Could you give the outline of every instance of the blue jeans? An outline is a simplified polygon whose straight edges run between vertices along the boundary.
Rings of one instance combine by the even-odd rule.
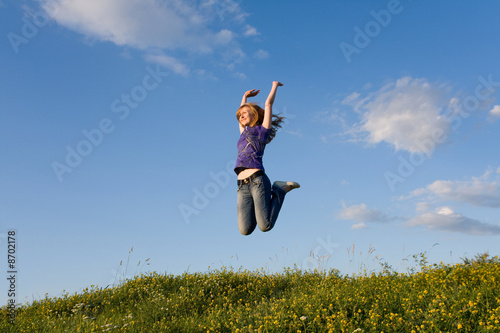
[[[272,186],[267,175],[263,172],[255,176],[252,175],[244,180],[238,180],[237,210],[238,220],[238,227],[241,234],[248,235],[252,233],[257,225],[261,231],[270,231],[274,226],[283,203],[284,199],[286,193],[280,187]]]

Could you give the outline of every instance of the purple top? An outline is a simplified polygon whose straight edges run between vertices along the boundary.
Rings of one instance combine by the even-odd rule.
[[[265,147],[269,138],[270,129],[267,129],[261,125],[258,125],[253,127],[247,126],[244,129],[237,144],[238,152],[238,156],[236,162],[235,169],[234,169],[237,174],[243,170],[243,169],[252,168],[264,170],[262,159]]]

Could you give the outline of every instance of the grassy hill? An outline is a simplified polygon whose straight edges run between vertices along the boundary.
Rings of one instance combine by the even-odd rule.
[[[186,273],[178,276],[153,273],[139,276],[116,287],[103,289],[95,287],[76,294],[36,301],[16,308],[14,323],[6,306],[0,311],[0,332],[258,332],[500,332],[500,260],[483,255],[456,265],[439,264],[424,265],[416,272],[398,273],[386,268],[383,272],[342,277],[336,270],[324,271],[305,271],[289,269],[277,275],[256,271],[220,269],[204,273]]]

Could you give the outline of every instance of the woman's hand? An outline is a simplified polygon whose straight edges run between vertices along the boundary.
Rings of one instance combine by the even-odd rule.
[[[260,91],[261,90],[251,89],[253,90],[246,91],[243,96],[241,103],[241,105],[243,105],[247,103],[247,97],[253,97],[257,95]]]
[[[273,81],[273,86],[283,86],[283,84],[277,81]]]
[[[244,96],[247,97],[252,97],[257,96],[260,91],[260,90],[259,90],[254,89],[250,90],[246,92],[245,92]]]

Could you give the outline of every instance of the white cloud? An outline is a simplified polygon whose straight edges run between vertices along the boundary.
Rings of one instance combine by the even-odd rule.
[[[190,71],[188,67],[176,59],[172,57],[162,54],[157,54],[155,55],[151,54],[147,54],[145,57],[146,60],[150,62],[159,64],[171,70],[175,73],[183,76],[187,76]]]
[[[220,31],[215,35],[215,40],[216,44],[228,44],[232,39],[233,41],[234,34],[230,30],[224,29]]]
[[[367,229],[367,227],[365,223],[363,222],[359,223],[357,223],[352,225],[351,228],[352,229],[358,230],[363,229]]]
[[[256,28],[252,26],[248,25],[246,25],[244,35],[248,37],[253,36],[255,36],[259,34]]]
[[[176,0],[71,0],[59,1],[55,7],[53,0],[39,0],[42,7],[52,19],[62,26],[82,34],[90,39],[112,43],[141,50],[146,53],[146,57],[151,60],[158,60],[160,64],[166,64],[177,73],[184,75],[190,70],[183,64],[169,56],[157,56],[157,50],[167,53],[174,51],[180,51],[199,55],[212,53],[218,51],[225,55],[227,50],[232,50],[230,54],[242,56],[243,52],[235,39],[235,34],[227,29],[214,29],[213,24],[221,10],[233,17],[245,18],[237,2],[222,7],[214,3],[203,1],[187,2]]]
[[[499,117],[500,115],[500,105],[495,105],[489,112],[490,115],[492,116]]]
[[[366,204],[361,204],[357,205],[347,206],[343,203],[342,204],[343,208],[340,213],[337,214],[337,218],[344,220],[350,220],[358,223],[352,227],[358,229],[366,227],[365,222],[387,222],[395,218],[390,217],[382,212],[376,209],[368,209]]]
[[[260,49],[259,50],[255,52],[255,57],[259,59],[267,59],[269,57],[269,53],[267,51]]]
[[[474,177],[470,180],[461,181],[443,180],[438,180],[429,185],[424,188],[420,188],[412,192],[410,197],[422,196],[426,195],[432,198],[436,198],[442,201],[452,201],[470,204],[473,206],[483,207],[500,208],[500,183],[497,181],[492,179],[492,172],[487,171],[484,175],[478,178]]]
[[[394,82],[389,84],[377,91],[370,93],[366,97],[362,97],[360,93],[356,92],[343,99],[342,104],[351,106],[357,112],[362,113],[362,121],[347,132],[355,136],[357,140],[361,139],[369,144],[377,144],[383,142],[389,143],[397,150],[405,150],[413,153],[420,152],[429,155],[433,152],[435,146],[443,142],[448,134],[450,124],[443,119],[442,110],[448,103],[446,97],[446,88],[431,84],[424,79],[414,79],[410,77],[404,77]]]
[[[203,0],[201,6],[210,11],[215,11],[217,14],[220,21],[224,22],[228,20],[240,22],[243,22],[248,15],[248,14],[241,12],[239,5],[243,0]]]
[[[104,41],[110,41],[118,45],[125,45],[140,49],[146,49],[150,47],[163,48],[188,48],[192,50],[207,51],[211,48],[204,39],[208,35],[216,35],[206,28],[206,20],[194,9],[178,1],[130,0],[67,0],[59,3],[57,10],[49,12],[58,23],[73,30],[77,31],[89,37]],[[52,1],[48,0],[42,0],[42,4],[46,7]]]
[[[352,93],[343,99],[342,104],[349,105],[351,105],[354,101],[357,104],[358,101],[361,95],[361,94],[357,92],[354,92]]]
[[[475,235],[495,235],[500,234],[500,225],[487,224],[477,220],[469,218],[461,214],[454,212],[452,208],[448,207],[439,207],[433,212],[424,213],[414,218],[407,222],[407,226],[411,227],[424,226],[432,230],[436,230],[458,232]]]

